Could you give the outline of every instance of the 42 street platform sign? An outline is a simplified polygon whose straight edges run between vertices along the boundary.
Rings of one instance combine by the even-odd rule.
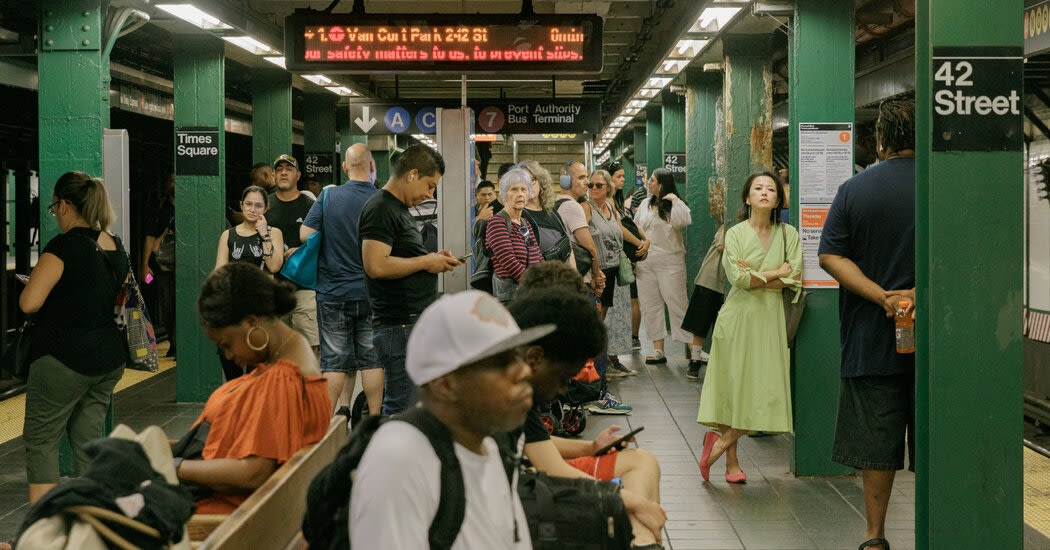
[[[560,134],[595,133],[600,130],[600,109],[597,102],[576,100],[542,99],[525,99],[521,100],[480,100],[467,103],[475,112],[475,132],[490,134]],[[437,107],[458,108],[457,104],[440,102],[414,103],[362,103],[350,103],[350,129],[353,134],[434,134],[437,128]]]
[[[1023,70],[1022,47],[934,47],[932,59],[932,101],[933,105],[931,146],[933,151],[1021,151],[1023,146]]]

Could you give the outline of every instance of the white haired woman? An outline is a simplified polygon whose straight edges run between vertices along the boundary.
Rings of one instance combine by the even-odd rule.
[[[575,260],[572,253],[571,243],[568,231],[560,217],[554,210],[555,196],[551,174],[535,160],[528,159],[520,162],[516,167],[526,170],[531,176],[531,187],[532,195],[522,212],[535,234],[541,251],[545,260],[565,262],[575,268]]]
[[[493,269],[493,295],[504,304],[508,304],[512,301],[520,278],[528,266],[544,260],[538,241],[530,225],[523,217],[523,211],[533,195],[532,184],[532,175],[524,169],[511,169],[499,180],[499,196],[504,205],[504,209],[494,216],[487,225],[485,237],[485,246],[490,250]]]

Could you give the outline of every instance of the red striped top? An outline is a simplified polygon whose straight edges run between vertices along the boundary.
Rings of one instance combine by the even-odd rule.
[[[519,223],[510,222],[512,230],[508,232],[506,220],[503,216],[497,215],[490,219],[486,229],[485,244],[491,251],[491,258],[495,276],[517,282],[528,266],[544,260],[533,229],[524,219]],[[522,235],[522,227],[527,234]]]

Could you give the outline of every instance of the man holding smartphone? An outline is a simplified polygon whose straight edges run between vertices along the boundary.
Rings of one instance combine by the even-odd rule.
[[[416,389],[405,370],[407,342],[416,321],[423,310],[437,299],[437,274],[451,270],[462,263],[447,250],[428,252],[410,209],[433,196],[446,166],[439,153],[421,143],[407,148],[395,161],[390,179],[383,188],[368,199],[362,210],[358,227],[367,292],[373,315],[373,343],[385,377],[382,415],[391,415],[405,410],[415,402]]]

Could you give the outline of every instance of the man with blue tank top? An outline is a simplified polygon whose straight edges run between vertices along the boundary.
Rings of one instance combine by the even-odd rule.
[[[349,405],[356,381],[356,372],[360,370],[363,388],[369,404],[369,414],[378,416],[382,400],[384,376],[373,346],[372,317],[365,287],[365,275],[361,259],[358,223],[364,205],[377,190],[374,184],[376,176],[375,163],[368,147],[363,144],[354,144],[346,150],[342,166],[349,179],[341,185],[324,190],[305,218],[300,233],[303,242],[313,233],[321,230],[321,247],[318,257],[318,271],[316,289],[317,312],[320,335],[320,367],[327,381],[330,400],[336,409]]]

